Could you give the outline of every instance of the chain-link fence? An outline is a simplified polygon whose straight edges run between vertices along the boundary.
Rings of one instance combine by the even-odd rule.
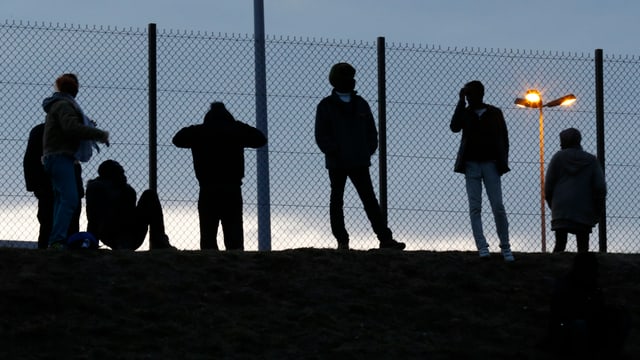
[[[559,131],[574,126],[583,132],[583,148],[596,153],[595,62],[593,54],[583,54],[386,44],[386,74],[388,219],[396,239],[406,242],[410,250],[473,250],[463,176],[452,171],[460,136],[448,130],[460,87],[469,80],[480,79],[486,86],[485,101],[502,108],[509,128],[511,172],[503,177],[504,197],[510,223],[513,250],[532,252],[541,250],[538,110],[515,108],[514,99],[534,87],[548,100],[573,92],[579,100],[570,108],[545,108],[546,162],[559,147]],[[148,34],[147,30],[6,22],[0,25],[1,61],[0,78],[3,158],[3,187],[0,196],[0,240],[36,241],[38,229],[35,198],[25,190],[21,164],[30,128],[44,120],[41,100],[52,93],[53,79],[63,72],[78,73],[81,85],[78,99],[86,112],[111,133],[112,143],[83,167],[84,181],[95,177],[98,164],[111,157],[123,164],[133,187],[140,193],[149,185]],[[329,182],[322,155],[315,144],[313,131],[316,104],[331,91],[327,78],[331,65],[344,60],[356,66],[357,91],[378,110],[377,43],[293,38],[266,38],[271,225],[272,249],[307,247],[335,247],[328,220]],[[158,191],[164,208],[167,231],[173,243],[183,250],[199,248],[197,205],[198,188],[192,168],[191,153],[171,145],[172,137],[180,127],[201,122],[211,101],[223,101],[237,119],[255,125],[254,42],[252,36],[168,31],[157,32]],[[605,55],[604,64],[608,250],[614,252],[638,252],[636,234],[640,233],[638,163],[638,127],[633,125],[640,111],[632,96],[639,76],[640,58]],[[256,151],[246,150],[246,177],[243,186],[246,249],[257,250]],[[364,249],[378,245],[355,191],[349,184],[345,198],[345,216],[353,247]],[[485,230],[493,249],[498,246],[488,201],[484,203]],[[376,186],[379,180],[376,154],[371,171]],[[597,249],[597,231],[593,231],[591,248]],[[554,241],[550,229],[546,238]],[[87,226],[84,215],[80,227]]]

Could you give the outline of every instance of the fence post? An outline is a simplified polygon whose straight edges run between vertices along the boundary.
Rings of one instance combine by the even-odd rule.
[[[603,171],[606,176],[605,167],[605,149],[604,126],[604,94],[603,71],[603,49],[595,49],[595,62],[596,110],[596,120],[597,142],[597,156]],[[602,211],[598,225],[599,243],[599,252],[607,252],[606,218],[606,202]]]
[[[386,79],[385,48],[385,37],[377,37],[378,89],[378,100],[379,144],[379,180],[380,204],[385,224],[388,223],[387,184],[387,157],[386,134]]]
[[[156,42],[156,24],[151,22],[148,26],[148,94],[149,116],[149,188],[157,192],[157,65]]]
[[[268,139],[267,101],[266,78],[265,42],[264,21],[264,7],[263,0],[254,0],[254,19],[255,77],[256,101],[256,126]],[[270,212],[269,156],[268,143],[257,151],[257,180],[258,212],[258,251],[271,251]]]

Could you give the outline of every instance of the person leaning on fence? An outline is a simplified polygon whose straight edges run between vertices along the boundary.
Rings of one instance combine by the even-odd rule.
[[[315,139],[318,146],[325,155],[325,165],[328,170],[331,188],[330,199],[330,221],[332,232],[338,243],[338,249],[349,249],[349,235],[345,227],[343,205],[344,192],[347,179],[351,180],[359,195],[369,220],[378,239],[380,248],[403,250],[406,245],[393,239],[392,232],[387,226],[374,191],[369,171],[371,157],[378,148],[378,136],[370,106],[355,90],[355,78],[356,69],[348,63],[336,63],[330,70],[329,81],[333,88],[331,95],[322,99],[317,106],[315,122]]]
[[[38,202],[37,218],[39,223],[39,232],[37,246],[40,249],[47,249],[49,238],[53,224],[53,210],[54,196],[51,181],[49,177],[46,173],[42,162],[43,146],[44,122],[33,127],[29,134],[27,145],[23,160],[23,166],[25,182],[27,191],[32,192],[36,198]],[[82,169],[80,164],[77,161],[74,165],[75,171],[76,183],[78,194],[78,202],[76,210],[73,215],[68,229],[67,236],[70,236],[78,232],[80,227],[81,203],[81,198],[84,197],[84,189],[81,174]]]
[[[165,232],[163,212],[157,193],[149,189],[144,191],[136,204],[136,191],[128,184],[124,169],[116,160],[106,160],[98,167],[98,177],[88,181],[86,193],[86,208],[88,224],[87,229],[98,240],[115,250],[137,250],[141,245],[149,232],[149,250],[168,249],[176,249],[169,244],[169,239]]]
[[[553,252],[561,252],[565,250],[569,233],[575,234],[578,252],[587,252],[589,248],[589,235],[604,209],[607,189],[603,171],[596,157],[584,151],[581,145],[581,133],[576,128],[567,128],[560,133],[560,141],[561,149],[552,157],[547,170],[545,182],[545,199],[552,212],[551,226],[555,234],[556,241]]]
[[[193,125],[183,128],[176,133],[173,139],[173,144],[178,147],[191,149],[195,174],[199,184],[198,208],[200,227],[200,245],[202,250],[218,250],[217,237],[218,227],[221,222],[226,250],[244,250],[243,219],[243,204],[241,188],[244,171],[244,148],[260,148],[268,142],[262,131],[235,119],[222,102],[213,102],[205,116],[202,124]]]
[[[77,185],[75,165],[78,161],[85,162],[89,160],[92,154],[92,149],[97,147],[95,141],[108,144],[109,132],[95,128],[95,123],[90,120],[83,112],[75,98],[79,90],[79,82],[77,76],[73,74],[63,74],[55,80],[56,92],[50,97],[43,100],[43,108],[47,114],[45,123],[43,139],[43,162],[46,173],[51,179],[54,196],[53,219],[52,230],[48,242],[50,248],[61,249],[66,247],[68,229],[73,217],[80,203]]]
[[[484,103],[484,85],[479,81],[475,80],[468,83],[460,90],[458,102],[450,123],[450,130],[456,133],[462,131],[461,140],[455,164],[454,171],[465,175],[466,189],[468,197],[470,218],[474,240],[481,258],[488,258],[490,254],[489,247],[483,231],[482,220],[482,184],[484,184],[494,217],[502,254],[505,261],[515,261],[510,246],[507,214],[502,200],[501,176],[510,170],[508,166],[509,144],[507,126],[500,108]]]

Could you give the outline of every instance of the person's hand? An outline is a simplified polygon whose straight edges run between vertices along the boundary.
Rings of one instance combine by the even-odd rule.
[[[460,90],[459,95],[459,101],[465,101],[466,91],[466,90],[464,87]]]
[[[108,148],[110,146],[109,139],[109,132],[107,131],[103,131],[103,137],[99,140],[98,141],[105,144]]]

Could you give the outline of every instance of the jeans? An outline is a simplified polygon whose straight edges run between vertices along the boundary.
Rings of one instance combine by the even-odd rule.
[[[344,218],[343,203],[344,192],[347,178],[350,178],[363,204],[365,211],[375,233],[381,242],[385,241],[392,240],[392,232],[386,225],[382,212],[374,191],[368,167],[348,169],[329,169],[329,174],[331,186],[330,203],[330,220],[332,232],[339,244],[348,245],[349,240],[349,236],[345,226]]]
[[[508,226],[508,222],[505,208],[503,204],[501,186],[501,177],[497,170],[495,162],[480,162],[470,161],[466,163],[466,170],[465,175],[466,187],[469,203],[469,212],[473,235],[478,250],[482,251],[487,250],[489,246],[484,235],[482,223],[482,184],[484,183],[487,195],[489,199],[496,226],[497,234],[500,241],[500,248],[503,250],[510,250]]]
[[[74,164],[75,160],[72,156],[58,154],[48,155],[44,158],[44,167],[51,180],[54,195],[53,214],[53,221],[51,233],[49,237],[49,246],[58,243],[66,244],[68,230],[70,224],[79,205],[79,197]]]

